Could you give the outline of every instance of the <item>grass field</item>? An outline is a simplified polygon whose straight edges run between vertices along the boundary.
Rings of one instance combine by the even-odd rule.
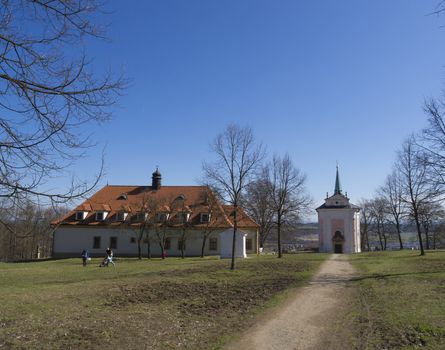
[[[380,252],[359,254],[352,256],[352,263],[362,275],[356,280],[357,287],[356,300],[351,305],[351,316],[354,321],[357,349],[445,349],[445,251],[429,251],[426,256],[420,257],[417,251],[401,251],[399,252]]]
[[[210,349],[220,347],[224,342],[250,325],[259,311],[274,304],[285,295],[285,291],[305,283],[328,255],[319,254],[286,255],[281,261],[274,256],[253,257],[238,261],[237,271],[228,271],[229,261],[214,258],[158,259],[147,260],[121,259],[116,262],[116,268],[98,268],[99,260],[93,260],[89,266],[83,269],[80,259],[73,259],[32,263],[0,264],[0,348],[5,349],[105,349],[173,349],[177,348],[194,349]]]

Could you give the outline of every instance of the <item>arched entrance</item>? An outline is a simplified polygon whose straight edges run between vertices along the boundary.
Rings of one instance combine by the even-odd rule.
[[[336,231],[334,234],[333,239],[333,243],[334,253],[340,254],[344,253],[343,252],[344,236],[343,235],[340,231]]]

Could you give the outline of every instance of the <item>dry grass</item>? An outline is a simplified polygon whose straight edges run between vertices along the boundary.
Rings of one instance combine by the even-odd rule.
[[[273,303],[285,290],[298,286],[306,282],[326,256],[319,254],[286,255],[282,261],[273,256],[252,257],[238,262],[238,270],[228,271],[228,261],[211,258],[201,259],[197,258],[142,261],[132,259],[118,260],[116,268],[98,268],[98,259],[84,269],[78,260],[73,259],[38,263],[0,264],[0,273],[2,302],[0,306],[0,348],[15,349],[76,349],[80,348],[139,349],[211,349],[220,347],[228,338],[249,326],[257,313]]]
[[[399,252],[385,252],[361,254],[353,256],[352,261],[363,275],[357,281],[357,290],[355,303],[351,304],[351,314],[354,319],[357,349],[445,349],[445,251],[429,251],[426,256],[420,257],[417,251],[401,251]]]

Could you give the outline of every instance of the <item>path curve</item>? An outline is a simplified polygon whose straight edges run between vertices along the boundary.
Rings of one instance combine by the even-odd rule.
[[[250,329],[236,342],[228,345],[226,349],[231,350],[239,349],[246,350],[270,350],[274,349],[287,350],[320,349],[346,349],[351,348],[337,331],[335,325],[344,308],[348,292],[348,284],[355,272],[350,263],[347,255],[333,254],[328,260],[324,262],[308,286],[301,288],[283,307],[268,314],[254,326]]]

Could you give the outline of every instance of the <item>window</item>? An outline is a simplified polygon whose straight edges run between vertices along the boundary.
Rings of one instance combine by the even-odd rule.
[[[101,237],[99,236],[95,236],[93,239],[93,249],[100,249],[101,247]]]
[[[183,223],[187,222],[189,217],[189,214],[187,213],[178,213],[177,216],[178,222]]]
[[[253,243],[251,238],[247,238],[249,239],[246,239],[246,250],[252,250],[253,244],[251,243]]]
[[[101,211],[102,212],[96,212],[96,221],[104,221],[106,216],[106,213]]]
[[[136,238],[135,237],[131,237],[130,239],[130,243],[136,243]]]
[[[168,214],[166,213],[158,213],[157,218],[158,222],[166,222],[168,219]]]
[[[142,222],[146,220],[148,216],[148,214],[144,212],[138,212],[136,216],[136,220]]]
[[[166,238],[165,240],[164,249],[167,250],[171,249],[171,242],[170,238]]]
[[[117,249],[117,237],[110,237],[110,245],[109,245],[111,249]]]
[[[200,213],[201,217],[200,219],[201,223],[208,223],[210,220],[210,214],[208,213],[202,213],[201,214]]]
[[[209,250],[212,251],[216,251],[217,249],[217,238],[210,238],[209,241]]]
[[[75,219],[75,220],[80,221],[84,220],[86,215],[85,216],[86,212],[80,211],[81,212],[76,212]]]
[[[186,247],[186,243],[185,240],[179,239],[178,240],[178,245],[177,249],[180,250],[183,248],[185,251]]]
[[[116,215],[116,221],[125,221],[126,217],[127,217],[127,213],[125,212],[117,212]]]

